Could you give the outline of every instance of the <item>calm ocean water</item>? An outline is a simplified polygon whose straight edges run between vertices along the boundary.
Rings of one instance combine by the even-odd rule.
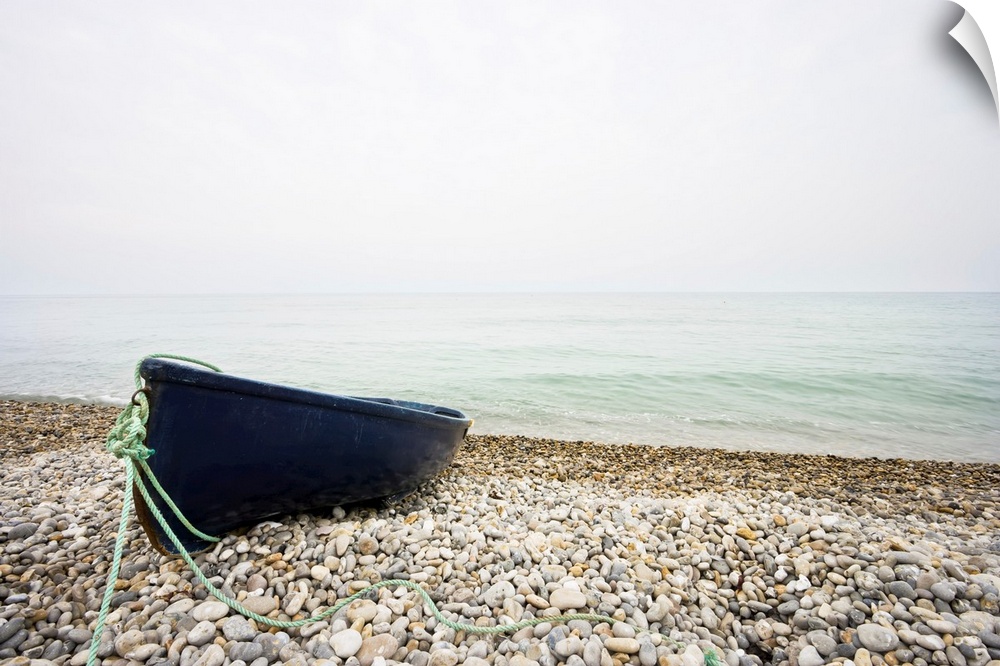
[[[1000,294],[580,294],[492,295],[395,295],[0,298],[0,398],[122,403],[131,394],[133,365],[144,353],[171,352],[207,359],[233,374],[338,393],[414,399],[459,408],[477,420],[473,432],[522,434],[563,439],[863,456],[1000,461]]]

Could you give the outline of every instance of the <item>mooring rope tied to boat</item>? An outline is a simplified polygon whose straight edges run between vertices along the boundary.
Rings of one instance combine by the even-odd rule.
[[[343,599],[335,605],[317,614],[298,620],[276,620],[255,613],[221,591],[206,576],[174,532],[154,501],[144,480],[144,476],[174,515],[189,532],[206,541],[219,542],[220,538],[205,534],[190,523],[159,483],[146,461],[155,451],[146,446],[146,425],[149,414],[148,396],[140,375],[141,362],[148,358],[165,358],[197,364],[218,372],[223,372],[218,366],[190,357],[171,354],[152,354],[143,358],[136,367],[134,377],[137,388],[130,401],[119,415],[107,438],[106,449],[125,464],[126,474],[121,513],[111,566],[87,661],[88,666],[94,666],[119,574],[129,517],[133,508],[133,495],[128,489],[137,488],[150,512],[191,571],[211,595],[236,612],[261,624],[284,629],[301,627],[331,617],[353,602],[386,587],[404,587],[416,591],[438,622],[451,629],[477,635],[498,635],[549,622],[568,622],[576,620],[613,625],[619,621],[607,615],[582,613],[530,618],[518,622],[484,626],[456,622],[446,617],[426,590],[419,584],[410,580],[392,579],[379,581]],[[710,650],[704,652],[705,665],[721,666],[717,654]],[[660,634],[665,639],[676,645],[681,643]]]

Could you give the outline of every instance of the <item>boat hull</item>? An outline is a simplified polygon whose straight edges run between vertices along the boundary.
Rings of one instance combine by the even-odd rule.
[[[324,507],[404,496],[446,468],[452,461],[472,421],[456,410],[413,402],[345,397],[270,384],[202,370],[162,359],[146,359],[140,369],[148,390],[150,410],[147,426],[147,446],[155,451],[146,462],[170,497],[195,528],[217,537],[238,527],[254,524],[271,516],[308,512]],[[142,497],[136,493],[137,511],[151,541],[160,551],[176,551],[149,513]],[[187,549],[200,551],[210,544],[191,535],[156,497],[157,505]]]

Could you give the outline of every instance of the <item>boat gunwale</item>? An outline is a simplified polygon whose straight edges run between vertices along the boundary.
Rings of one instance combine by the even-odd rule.
[[[149,358],[142,361],[139,374],[148,382],[163,382],[185,386],[223,391],[256,398],[286,402],[312,407],[355,413],[366,416],[385,418],[445,429],[457,429],[463,426],[467,429],[472,426],[472,420],[459,410],[432,404],[381,398],[348,396],[250,379],[225,373],[206,370],[179,362],[157,358]]]

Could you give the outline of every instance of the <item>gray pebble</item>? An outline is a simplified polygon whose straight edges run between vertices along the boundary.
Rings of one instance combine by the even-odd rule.
[[[37,664],[39,658],[45,650],[41,645],[37,645],[31,648],[26,648],[22,645],[22,649],[21,654],[22,658],[30,659],[32,664]]]
[[[144,662],[154,655],[157,652],[163,648],[155,643],[147,643],[137,647],[126,654],[125,658],[131,661],[137,661]]]
[[[858,647],[850,643],[842,643],[837,645],[836,652],[837,655],[845,658],[852,659],[855,655],[858,649]]]
[[[894,650],[899,646],[899,639],[894,631],[880,625],[870,624],[863,624],[857,628],[857,635],[863,646],[869,650],[875,652],[883,653]]]
[[[559,641],[555,645],[554,652],[561,657],[566,658],[574,654],[579,654],[582,652],[583,646],[581,639],[576,636],[570,636]]]
[[[587,641],[586,645],[584,646],[583,657],[586,666],[601,666],[601,656],[604,648],[599,640],[596,637]]]
[[[195,663],[194,666],[221,666],[225,662],[226,656],[222,647],[214,643],[209,645]]]
[[[0,627],[0,645],[4,644],[8,640],[24,628],[25,622],[22,617],[15,617]]]
[[[267,633],[262,633],[254,638],[254,642],[259,644],[263,647],[262,657],[267,659],[268,662],[272,662],[277,659],[280,650],[289,640],[288,635],[281,632],[275,634]]]
[[[656,649],[650,641],[640,641],[639,659],[641,666],[655,666],[658,662]]]
[[[261,656],[264,650],[262,646],[258,643],[252,642],[238,642],[231,647],[229,655],[232,660],[240,660],[249,663]]]
[[[63,641],[55,640],[46,647],[42,653],[41,658],[44,660],[53,660],[69,652],[67,645]]]
[[[198,647],[202,646],[214,639],[216,635],[216,628],[213,622],[205,620],[199,623],[187,633],[187,640],[188,644]]]
[[[826,663],[825,659],[821,656],[816,647],[809,645],[802,649],[798,656],[798,662],[799,666],[821,666]]]
[[[956,587],[952,582],[941,581],[930,586],[930,592],[938,599],[948,604],[956,598]]]
[[[508,581],[504,580],[494,584],[486,591],[483,597],[484,603],[491,608],[499,608],[503,603],[504,599],[514,596],[515,592],[514,586]]]
[[[945,653],[949,663],[952,666],[967,666],[967,662],[965,657],[957,647],[953,645],[947,647]]]
[[[89,630],[81,628],[74,628],[65,635],[67,639],[79,645],[83,644],[92,639],[92,634]]]
[[[799,610],[799,604],[798,600],[790,600],[778,605],[776,611],[782,615],[792,615]]]
[[[318,659],[330,659],[336,657],[335,651],[330,645],[329,643],[321,641],[316,644],[312,651],[312,656]]]
[[[946,620],[939,620],[929,619],[926,623],[928,627],[940,635],[947,634],[955,634],[958,630],[957,624]]]
[[[246,598],[242,603],[246,609],[263,616],[266,616],[277,608],[278,604],[274,597],[270,596],[256,596]]]
[[[39,526],[38,524],[30,522],[25,522],[14,526],[8,532],[6,536],[9,541],[17,541],[25,539],[33,535],[38,530]]]
[[[406,663],[408,663],[412,666],[428,666],[430,656],[427,652],[419,651],[409,652],[406,658]],[[345,661],[345,666],[360,666],[360,663],[356,657],[352,657]],[[503,659],[503,657],[501,656],[496,659]]]
[[[490,666],[490,662],[485,659],[481,657],[473,656],[468,656],[463,662],[463,666]],[[407,655],[407,659],[409,663],[413,663],[410,659],[410,655]],[[415,653],[409,653],[412,654],[417,654]]]
[[[929,561],[928,555],[914,551],[893,551],[886,556],[886,564],[893,568],[896,564],[913,565],[917,565],[925,563]]]
[[[192,609],[190,614],[197,622],[206,621],[216,621],[228,615],[230,610],[228,606],[218,601],[208,601],[200,604]]]
[[[933,634],[919,634],[915,640],[916,645],[917,645],[931,651],[944,650],[946,646],[945,642],[940,636]]]
[[[432,651],[429,663],[429,666],[456,666],[459,660],[459,656],[451,648],[443,648]]]
[[[353,629],[346,629],[336,633],[330,638],[329,643],[338,657],[346,659],[356,654],[362,645],[363,638],[359,632]]]
[[[257,632],[250,624],[248,620],[241,616],[233,616],[224,621],[222,629],[223,634],[227,640],[236,641],[248,641],[253,639]]]
[[[838,643],[825,632],[816,630],[818,631],[812,631],[807,634],[807,639],[816,649],[819,653],[825,657],[834,653]]]
[[[891,581],[886,586],[886,591],[890,594],[895,595],[897,598],[916,599],[917,597],[915,590],[905,581]]]

